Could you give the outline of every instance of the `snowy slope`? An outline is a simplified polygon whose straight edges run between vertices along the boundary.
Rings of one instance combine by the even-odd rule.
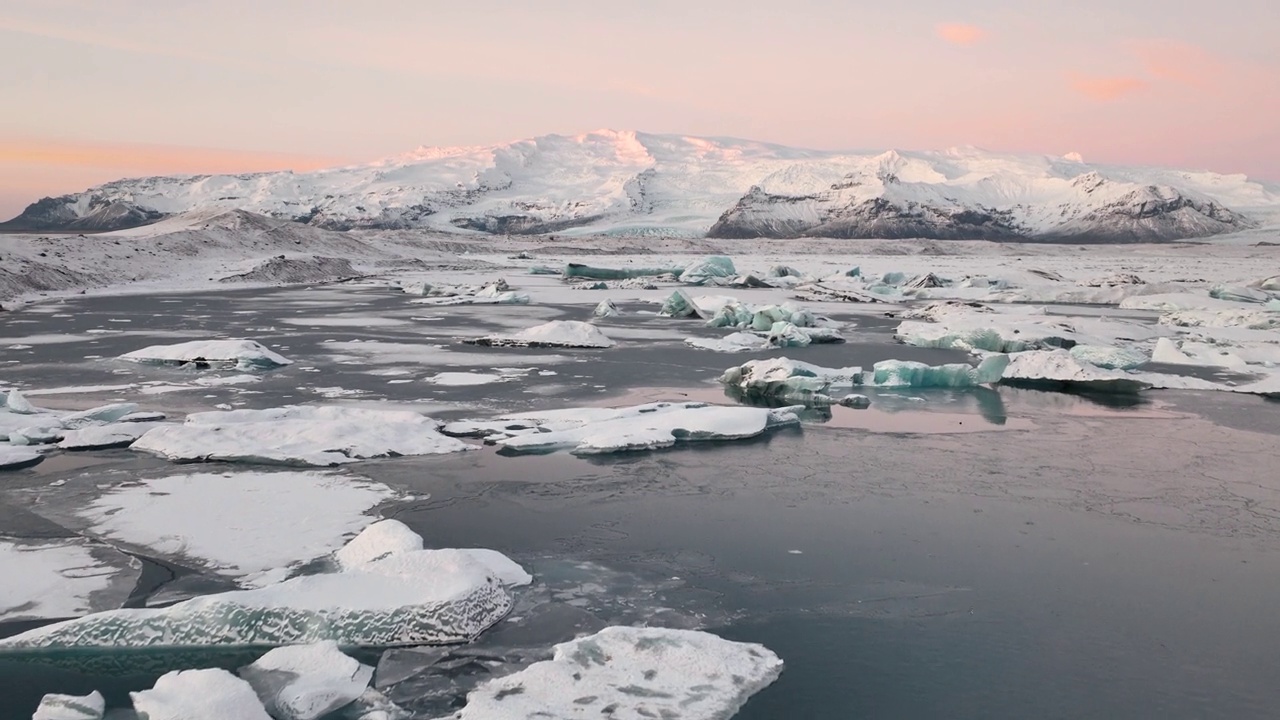
[[[1006,155],[966,147],[937,152],[848,153],[805,150],[739,140],[603,130],[571,137],[552,135],[489,147],[426,148],[371,164],[311,172],[145,178],[115,181],[75,195],[42,199],[8,224],[9,229],[120,229],[198,209],[209,211],[240,209],[330,229],[377,228],[504,234],[546,233],[738,237],[899,237],[1097,241],[1160,241],[1236,232],[1280,221],[1280,188],[1236,175],[1088,165],[1076,157]]]

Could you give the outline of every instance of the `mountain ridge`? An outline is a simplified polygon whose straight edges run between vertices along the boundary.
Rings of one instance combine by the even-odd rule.
[[[419,229],[452,233],[604,235],[740,238],[836,237],[1017,240],[1079,242],[1143,242],[1191,239],[1251,229],[1280,220],[1280,187],[1238,175],[1090,164],[1074,154],[1063,156],[998,153],[965,146],[938,151],[820,151],[745,140],[602,130],[572,136],[549,135],[490,146],[425,147],[370,163],[302,173],[288,171],[226,175],[155,176],[112,181],[81,192],[37,201],[1,228],[9,230],[112,230],[143,225],[195,209],[239,209],[331,229]]]

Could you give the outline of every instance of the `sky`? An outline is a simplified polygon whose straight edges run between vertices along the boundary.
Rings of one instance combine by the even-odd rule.
[[[485,145],[551,133],[570,134],[601,128],[744,138],[818,149],[939,149],[963,144],[1003,151],[1082,154],[1090,162],[1162,165],[1280,179],[1280,16],[1272,0],[1220,0],[1216,3],[1171,3],[1166,0],[898,0],[876,4],[831,0],[631,0],[540,0],[536,2],[373,0],[351,3],[334,0],[5,0],[0,9],[0,218],[10,218],[38,197],[74,192],[113,179],[143,175],[315,168],[374,160],[425,145]]]

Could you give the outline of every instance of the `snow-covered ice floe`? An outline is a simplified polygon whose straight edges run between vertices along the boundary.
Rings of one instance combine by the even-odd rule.
[[[62,618],[119,606],[127,599],[139,574],[137,561],[112,548],[79,538],[35,541],[0,540],[0,603],[0,621]]]
[[[423,538],[400,521],[388,518],[369,525],[334,555],[334,559],[341,568],[354,568],[393,554],[421,550],[424,546]],[[487,548],[458,549],[487,567],[507,586],[523,586],[532,582],[532,577],[519,565],[500,553]]]
[[[1157,337],[1158,330],[1142,323],[1102,318],[1067,318],[1042,315],[970,312],[945,315],[933,322],[903,321],[895,331],[894,338],[905,344],[921,347],[968,350],[972,349],[1006,353],[1037,349],[1066,348],[1079,344],[1110,346],[1121,340],[1133,342]]]
[[[283,579],[291,567],[341,548],[344,540],[375,520],[364,513],[396,495],[389,487],[370,480],[338,473],[309,471],[243,472],[229,473],[197,473],[145,479],[110,489],[86,505],[79,500],[73,514],[89,524],[85,533],[116,543],[143,548],[150,554],[200,563],[222,574],[255,586]]]
[[[1121,371],[1108,370],[1082,362],[1066,350],[1031,351],[1012,354],[1001,380],[1003,384],[1110,393],[1136,393],[1151,387],[1150,383]]]
[[[34,466],[43,460],[43,454],[36,450],[25,447],[16,447],[0,446],[0,471],[21,469]]]
[[[376,647],[467,642],[502,618],[513,603],[501,579],[488,564],[465,550],[440,549],[394,551],[337,572],[302,576],[264,587],[202,596],[162,608],[132,608],[107,611],[42,627],[0,640],[0,658],[6,653],[48,649],[146,647],[152,648],[277,646],[332,641],[343,647]]]
[[[441,454],[464,451],[473,447],[458,440],[439,434],[435,420],[410,411],[388,411],[338,406],[287,406],[280,408],[193,413],[180,425],[162,425],[146,433],[130,447],[178,462],[211,461],[234,461],[303,466],[332,466],[368,458]]]
[[[88,427],[66,431],[58,445],[61,450],[88,450],[127,447],[151,430],[159,426],[159,423],[143,422],[117,422],[112,424]]]
[[[615,342],[596,326],[589,323],[576,321],[551,321],[513,334],[488,336],[464,340],[469,344],[489,346],[541,347],[584,348],[607,348],[615,346]]]
[[[749,332],[737,332],[720,338],[687,338],[684,342],[692,347],[720,352],[728,353],[758,351],[768,349],[771,345],[768,338]]]
[[[105,700],[99,691],[94,691],[86,696],[79,696],[59,694],[46,694],[42,699],[36,711],[32,716],[32,720],[102,720],[105,712]]]
[[[705,440],[736,440],[758,436],[772,427],[797,423],[797,417],[786,409],[770,410],[762,408],[733,407],[694,402],[681,403],[659,402],[637,406],[620,408],[573,408],[508,415],[492,420],[470,420],[447,423],[442,430],[445,434],[483,437],[513,452],[549,452],[566,449],[576,454],[593,454],[664,448],[682,442]]]
[[[555,646],[552,660],[540,662],[512,675],[489,681],[470,693],[464,708],[454,716],[455,720],[506,720],[512,718],[574,718],[579,717],[666,718],[685,720],[724,720],[734,715],[750,697],[773,682],[782,673],[783,661],[762,645],[728,641],[705,632],[656,628],[609,627],[595,634]]]
[[[349,705],[365,693],[373,677],[374,669],[342,653],[334,641],[282,647],[271,650],[253,663],[240,669],[238,675],[249,684],[270,716],[279,720],[317,720]]]
[[[727,369],[719,378],[720,382],[745,397],[762,400],[816,404],[833,404],[837,402],[830,393],[865,386],[874,386],[892,388],[944,388],[967,387],[997,383],[1009,359],[1004,355],[993,355],[981,361],[976,367],[965,363],[956,363],[934,366],[912,361],[887,360],[875,363],[869,376],[860,367],[828,368],[784,357],[749,361],[740,366]]]
[[[152,689],[130,693],[135,712],[147,720],[272,720],[249,683],[222,669],[204,669],[173,671],[159,677]]]
[[[243,369],[268,369],[289,365],[292,361],[274,352],[255,341],[242,339],[202,340],[169,345],[156,345],[121,355],[120,359],[141,363],[207,366],[212,367],[235,367]]]

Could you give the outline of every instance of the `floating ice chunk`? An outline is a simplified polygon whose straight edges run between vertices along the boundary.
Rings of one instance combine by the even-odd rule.
[[[932,302],[925,305],[908,309],[896,314],[900,318],[906,320],[920,320],[939,323],[955,317],[969,318],[976,313],[990,314],[995,312],[991,307],[977,302],[970,302],[954,300]]]
[[[802,273],[793,267],[782,265],[774,265],[769,268],[768,272],[768,276],[776,278],[779,277],[803,277]]]
[[[1260,395],[1270,398],[1280,399],[1280,372],[1274,372],[1266,378],[1260,381],[1235,387],[1234,392]]]
[[[476,561],[488,568],[501,583],[506,586],[522,586],[529,585],[533,578],[523,567],[498,551],[482,548],[465,548],[459,550]]]
[[[317,720],[350,704],[363,694],[372,680],[374,669],[342,653],[335,641],[322,642],[276,648],[238,671],[241,678],[249,684],[269,714],[278,720]]]
[[[764,360],[752,360],[740,366],[727,369],[718,380],[724,384],[749,397],[777,400],[811,401],[817,396],[824,396],[832,387],[851,388],[862,384],[863,376],[861,368],[827,368],[783,357]]]
[[[183,364],[192,363],[196,365],[268,369],[292,364],[292,361],[272,351],[255,341],[243,339],[204,340],[168,345],[156,345],[122,355],[120,359],[141,363],[168,364]]]
[[[552,321],[508,335],[497,335],[465,340],[469,344],[490,346],[543,347],[586,348],[612,348],[616,343],[597,327],[589,323],[577,321]]]
[[[1107,370],[1083,363],[1064,350],[1022,352],[1012,355],[1008,366],[1003,373],[1002,384],[1038,387],[1045,387],[1098,392],[1132,394],[1150,388],[1151,384],[1124,373]]]
[[[98,407],[87,410],[64,415],[61,419],[62,426],[69,429],[76,429],[117,422],[122,418],[134,413],[138,406],[132,403],[118,403]]]
[[[67,431],[58,445],[63,450],[88,450],[127,447],[137,440],[148,431],[159,425],[155,423],[132,422],[118,422],[113,424],[87,427]]]
[[[673,275],[678,276],[684,272],[686,268],[634,268],[618,269],[593,267],[576,263],[568,263],[563,272],[564,277],[569,278],[577,277],[582,278],[606,280],[615,280],[666,275]]]
[[[686,338],[685,343],[693,347],[720,352],[732,353],[764,350],[770,347],[770,343],[768,339],[752,333],[742,332],[736,332],[721,338]]]
[[[765,332],[770,331],[774,324],[780,322],[787,322],[799,327],[811,327],[815,325],[816,319],[812,314],[800,307],[790,303],[785,303],[781,305],[768,305],[756,310],[751,319],[750,327],[755,330]]]
[[[1148,310],[1157,310],[1163,312],[1171,312],[1184,310],[1207,311],[1218,311],[1241,310],[1241,303],[1213,298],[1202,293],[1163,293],[1123,298],[1118,304],[1121,309]]]
[[[140,412],[134,412],[119,418],[118,422],[129,423],[144,423],[164,421],[167,417],[166,413],[153,411],[144,411]]]
[[[921,289],[947,287],[951,284],[951,281],[941,278],[934,273],[930,272],[915,277],[903,286],[911,289]]]
[[[433,284],[423,281],[411,281],[401,285],[402,293],[419,296],[428,296],[434,288]]]
[[[4,407],[8,412],[18,414],[36,414],[38,411],[25,397],[18,389],[14,388],[8,392],[4,402]]]
[[[139,574],[136,561],[112,548],[78,538],[32,542],[0,541],[0,602],[0,621],[64,618],[106,608],[119,607],[129,596]]]
[[[511,607],[511,598],[488,567],[461,550],[421,550],[399,553],[340,572],[297,577],[266,587],[203,596],[161,608],[133,608],[107,611],[42,627],[0,640],[0,657],[7,650],[106,647],[183,648],[217,646],[278,646],[332,640],[345,647],[376,647],[467,642],[502,618]]]
[[[1273,298],[1269,293],[1259,289],[1243,286],[1216,285],[1209,290],[1209,296],[1213,298],[1232,302],[1255,303],[1266,303]]]
[[[867,396],[859,394],[849,394],[839,400],[838,404],[842,406],[858,409],[864,409],[870,406],[871,402]]]
[[[1147,362],[1148,358],[1139,351],[1131,349],[1091,345],[1076,345],[1070,349],[1070,353],[1078,360],[1105,369],[1116,369],[1125,370],[1137,367]]]
[[[755,312],[747,305],[739,302],[730,302],[721,306],[706,323],[706,327],[746,327],[750,325]]]
[[[505,448],[519,452],[546,452],[569,448],[574,454],[595,454],[667,448],[681,441],[734,440],[754,437],[764,432],[769,425],[769,412],[761,408],[710,406],[683,407],[673,405],[651,411],[571,429],[517,435],[497,442]]]
[[[0,444],[0,471],[21,469],[37,465],[43,460],[43,456],[39,451],[25,447],[7,447]]]
[[[600,302],[593,311],[593,316],[599,318],[617,317],[622,314],[616,305],[612,300],[607,299]]]
[[[396,495],[389,487],[364,478],[325,472],[285,471],[269,472],[198,473],[152,478],[110,489],[91,502],[74,510],[75,515],[90,524],[86,534],[144,549],[151,554],[199,563],[229,577],[246,578],[254,586],[286,573],[288,568],[343,547],[344,538],[363,529],[372,520],[364,513]]]
[[[1010,361],[1008,355],[996,354],[984,358],[976,368],[962,362],[932,366],[920,362],[892,360],[874,363],[872,383],[877,386],[926,388],[931,387],[967,387],[998,382]]]
[[[90,695],[80,696],[57,694],[45,694],[33,716],[31,720],[102,720],[105,712],[105,700],[99,691],[94,690]]]
[[[767,339],[770,345],[778,348],[799,347],[807,347],[812,341],[810,335],[790,322],[780,321],[773,324],[770,329]]]
[[[815,302],[885,303],[890,300],[885,297],[868,291],[860,286],[854,286],[845,282],[841,283],[829,281],[824,281],[816,283],[806,283],[795,288],[795,298]]]
[[[772,683],[782,671],[783,661],[762,645],[732,642],[704,632],[655,628],[610,627],[590,636],[555,646],[554,659],[537,663],[520,672],[485,683],[468,695],[466,706],[455,716],[456,720],[505,720],[511,718],[565,718],[588,717],[647,718],[680,718],[684,720],[724,720],[735,714],[752,695]]]
[[[146,720],[272,720],[250,684],[223,669],[201,669],[169,672],[159,678],[151,690],[130,693],[135,711]]]
[[[921,347],[949,349],[978,349],[1000,353],[1015,352],[1038,347],[1069,345],[1075,343],[1075,333],[1064,323],[1036,328],[1039,332],[1024,333],[1023,328],[1010,323],[983,323],[957,318],[951,321],[940,323],[927,323],[912,321],[903,321],[896,330],[894,338],[905,344]]]
[[[1175,341],[1168,338],[1159,338],[1151,357],[1153,362],[1169,364],[1223,367],[1247,373],[1250,368],[1243,358],[1213,345],[1185,340]]]
[[[442,372],[425,379],[425,382],[445,386],[471,386],[505,382],[508,378],[502,375],[484,373],[462,372]]]
[[[508,291],[491,294],[461,295],[438,297],[426,297],[410,301],[411,303],[438,306],[479,305],[525,305],[530,303],[532,298],[527,294]]]
[[[1081,283],[1088,287],[1109,287],[1125,285],[1144,285],[1147,283],[1137,275],[1130,273],[1116,273],[1105,276]]]
[[[665,317],[681,318],[692,317],[704,317],[703,313],[689,296],[683,290],[677,289],[662,303],[659,315]]]
[[[687,266],[679,276],[679,281],[690,284],[701,284],[716,278],[729,278],[735,276],[737,272],[731,259],[724,256],[711,256],[704,259],[696,261]]]
[[[375,457],[442,454],[470,450],[471,446],[438,433],[436,421],[410,411],[387,411],[337,406],[289,406],[281,408],[192,413],[182,425],[162,425],[149,431],[130,447],[178,462],[209,461],[236,461],[307,466],[330,466]]]
[[[1274,309],[1269,304],[1263,309],[1248,308],[1212,311],[1198,310],[1183,310],[1164,313],[1157,321],[1163,325],[1182,327],[1204,327],[1215,328],[1238,327],[1260,330],[1280,329],[1280,305],[1280,301],[1271,301],[1277,303]]]

